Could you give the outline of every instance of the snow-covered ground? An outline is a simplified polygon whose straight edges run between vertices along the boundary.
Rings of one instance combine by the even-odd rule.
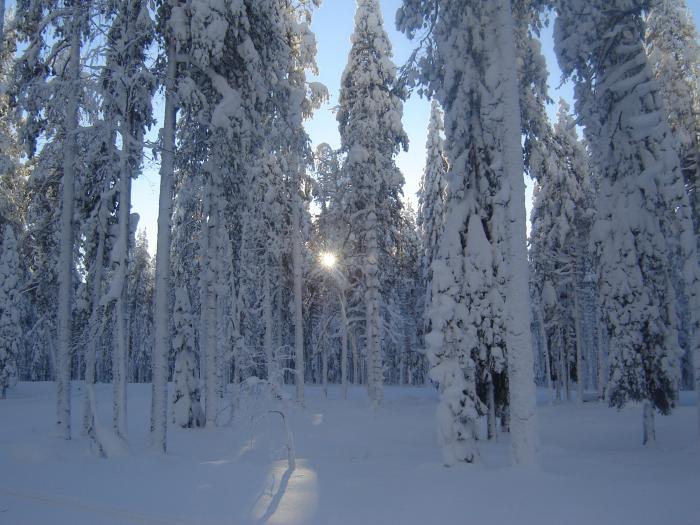
[[[542,406],[538,409],[541,442],[539,469],[509,468],[507,440],[481,444],[481,463],[444,468],[434,435],[436,395],[432,388],[386,388],[384,405],[375,412],[367,403],[365,389],[352,389],[350,401],[341,401],[339,389],[332,388],[328,400],[323,399],[319,388],[307,387],[307,408],[287,408],[297,459],[294,471],[287,469],[285,432],[282,419],[261,404],[245,406],[230,427],[196,430],[169,429],[169,455],[161,456],[150,452],[147,445],[150,398],[150,385],[129,385],[129,455],[106,460],[91,454],[86,437],[66,442],[53,435],[55,404],[54,384],[21,384],[9,392],[9,399],[0,402],[0,525],[105,524],[317,524],[321,525],[400,524],[521,524],[700,525],[700,448],[695,444],[694,393],[684,394],[680,408],[670,417],[657,417],[657,445],[648,449],[641,448],[641,409],[634,406],[619,412],[597,404]],[[97,390],[102,423],[109,425],[111,385],[99,385]],[[74,432],[79,435],[80,383],[74,383]]]

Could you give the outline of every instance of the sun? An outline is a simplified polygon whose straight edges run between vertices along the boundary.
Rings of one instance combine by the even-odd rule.
[[[323,266],[331,270],[336,265],[337,261],[336,255],[330,252],[325,252],[320,255],[320,261]]]

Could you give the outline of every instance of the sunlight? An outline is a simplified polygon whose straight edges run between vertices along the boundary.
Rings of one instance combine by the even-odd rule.
[[[328,269],[334,268],[337,262],[337,259],[334,253],[329,252],[325,252],[320,255],[320,261],[322,265]]]
[[[269,525],[278,524],[290,525],[307,523],[317,510],[318,504],[318,486],[316,473],[305,465],[303,460],[297,462],[295,470],[290,470],[286,460],[275,463],[266,482],[267,487],[259,497],[252,512],[252,517],[256,523]]]

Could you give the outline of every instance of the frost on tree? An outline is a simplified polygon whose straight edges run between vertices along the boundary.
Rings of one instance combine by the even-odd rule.
[[[558,120],[554,129],[547,125],[543,139],[534,143],[530,153],[530,168],[538,174],[534,195],[530,254],[535,310],[542,324],[546,359],[545,368],[547,374],[555,379],[556,398],[561,400],[564,395],[568,401],[571,395],[570,378],[575,366],[578,388],[578,401],[582,399],[584,377],[583,370],[583,343],[591,344],[591,335],[584,338],[583,325],[590,331],[590,311],[584,320],[583,303],[590,289],[586,285],[590,264],[587,256],[592,215],[592,194],[586,153],[576,136],[575,123],[566,103],[561,102]]]
[[[698,32],[685,0],[658,0],[653,3],[645,18],[646,29],[645,33],[646,49],[654,75],[659,81],[660,92],[668,115],[668,122],[674,136],[678,142],[681,167],[690,197],[695,227],[696,236],[700,242],[700,153],[700,46]]]
[[[195,342],[193,320],[188,294],[186,288],[178,288],[175,292],[175,303],[173,315],[174,332],[173,339],[173,349],[175,353],[174,387],[173,402],[173,423],[184,428],[200,427],[204,425],[204,414],[200,402],[199,376],[197,358],[195,351]]]
[[[343,170],[350,189],[343,198],[343,215],[350,219],[351,229],[353,266],[361,272],[363,294],[367,367],[367,381],[370,399],[376,404],[382,401],[384,376],[382,352],[386,343],[383,325],[386,303],[385,272],[390,262],[387,257],[394,227],[398,224],[403,177],[395,166],[394,157],[402,146],[407,148],[407,138],[401,123],[403,103],[395,91],[396,69],[391,61],[392,51],[389,39],[383,27],[383,19],[377,0],[359,0],[355,17],[355,29],[351,39],[352,45],[342,78],[337,118],[341,137],[341,149],[346,155]]]
[[[641,16],[648,3],[637,0],[602,1],[560,0],[555,35],[559,63],[567,76],[575,75],[579,84],[577,104],[602,172],[597,219],[593,235],[599,262],[599,292],[604,321],[610,342],[610,377],[608,394],[610,405],[620,407],[631,401],[643,401],[643,443],[654,441],[653,415],[657,410],[666,415],[674,406],[680,355],[676,329],[675,300],[671,272],[673,253],[681,257],[690,308],[694,313],[692,346],[697,355],[698,272],[696,247],[687,193],[684,187],[676,145],[667,123],[665,110],[644,49],[644,27]]]
[[[8,224],[4,229],[2,240],[0,244],[0,399],[4,399],[8,388],[12,387],[17,379],[17,362],[22,341],[22,335],[20,331],[20,299],[19,260],[15,236],[12,227]]]
[[[21,49],[15,67],[12,91],[20,125],[19,137],[30,157],[37,153],[37,146],[42,146],[38,156],[42,169],[60,165],[61,192],[60,207],[59,253],[56,263],[58,289],[56,305],[57,342],[55,372],[57,391],[57,410],[56,419],[58,431],[66,440],[71,438],[70,416],[71,412],[71,363],[73,342],[72,317],[75,266],[74,261],[74,208],[76,197],[77,170],[79,165],[78,144],[79,117],[85,84],[81,74],[81,52],[86,37],[94,36],[85,30],[92,11],[92,2],[81,2],[65,6],[56,0],[26,1],[17,1],[17,17],[15,25]]]
[[[520,146],[520,111],[517,91],[514,30],[510,2],[459,2],[447,0],[429,4],[416,0],[405,0],[397,16],[398,27],[412,38],[428,27],[432,33],[425,49],[419,49],[414,56],[419,81],[438,99],[445,111],[445,149],[449,163],[444,231],[433,267],[433,283],[430,313],[431,331],[426,337],[432,369],[431,378],[443,381],[439,415],[439,429],[447,462],[458,460],[473,461],[477,454],[471,427],[482,407],[471,393],[478,378],[490,381],[507,359],[513,427],[513,458],[516,463],[534,462],[534,387],[532,383],[524,225],[524,184],[522,180],[522,150]],[[481,369],[477,378],[474,363]],[[453,395],[461,396],[457,404]]]
[[[417,223],[421,238],[421,257],[420,264],[424,272],[421,283],[425,288],[426,295],[425,300],[427,305],[430,301],[430,295],[429,284],[431,280],[431,268],[432,262],[436,255],[443,226],[444,215],[446,176],[448,165],[445,155],[443,114],[438,103],[435,99],[432,103],[426,148],[426,163],[418,196],[419,204]]]

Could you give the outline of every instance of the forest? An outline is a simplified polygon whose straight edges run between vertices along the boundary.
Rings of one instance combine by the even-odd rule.
[[[38,432],[49,457],[76,457],[106,477],[109,461],[123,461],[133,472],[153,466],[153,485],[166,484],[162,461],[181,461],[190,451],[225,450],[228,438],[263,442],[258,431],[285,451],[269,503],[248,523],[337,523],[317,492],[313,514],[299,514],[290,486],[316,478],[306,449],[320,451],[375,429],[407,437],[420,421],[421,447],[395,442],[406,466],[416,449],[440,484],[451,470],[476,484],[471,463],[551,470],[554,436],[571,424],[625,437],[621,450],[640,446],[638,459],[673,453],[673,465],[700,465],[700,152],[700,38],[685,0],[399,0],[395,20],[385,20],[380,0],[358,0],[335,111],[341,147],[312,142],[305,126],[331,95],[318,77],[313,17],[322,0],[11,0],[0,0],[0,219],[0,428],[0,469],[29,480],[36,453],[9,452]],[[403,104],[414,94],[431,102],[417,207],[407,197],[396,156],[409,147]],[[151,246],[132,204],[135,183],[149,162],[158,168],[157,242]],[[44,515],[26,502],[40,497],[30,489],[10,491],[9,479],[0,483],[0,513],[10,498],[26,500],[15,523],[39,523]],[[430,518],[380,512],[370,504],[340,523],[423,523]],[[107,523],[187,523],[188,509],[159,521],[136,503],[141,513],[101,512]],[[396,63],[386,25],[395,24],[414,50],[406,62]],[[553,48],[563,77],[550,79],[541,34],[553,27]],[[571,82],[575,100],[553,101],[549,84]],[[581,517],[581,523],[645,523],[658,508],[626,521]],[[680,473],[678,498],[699,482]],[[526,211],[526,180],[535,185],[530,214]],[[41,505],[50,505],[55,491],[46,485]],[[335,488],[333,508],[350,506]],[[167,463],[176,478],[191,467]],[[328,472],[340,476],[345,464],[329,463]],[[499,482],[516,487],[517,470]],[[459,523],[456,511],[441,516],[445,523]],[[18,420],[34,429],[11,433]],[[56,523],[83,523],[74,517],[58,517]],[[253,450],[250,461],[270,463]],[[680,521],[687,506],[673,504]],[[389,446],[377,457],[393,458]],[[205,514],[213,524],[226,518]],[[555,120],[547,112],[558,103]]]

